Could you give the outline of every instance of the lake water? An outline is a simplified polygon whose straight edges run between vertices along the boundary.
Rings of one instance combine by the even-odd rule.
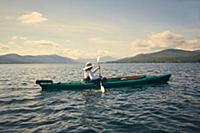
[[[173,74],[168,84],[128,88],[106,89],[106,93],[103,95],[98,91],[94,90],[76,91],[67,91],[45,92],[37,85],[35,85],[35,80],[40,79],[51,79],[57,82],[63,82],[68,81],[81,80],[83,74],[82,69],[83,65],[79,64],[73,65],[34,64],[12,65],[0,65],[0,132],[80,132],[103,132],[107,133],[111,132],[115,133],[120,132],[143,132],[160,133],[164,132],[183,133],[200,133],[200,63],[170,64],[153,64],[102,64],[102,76],[111,77],[138,74],[156,75],[169,73]]]

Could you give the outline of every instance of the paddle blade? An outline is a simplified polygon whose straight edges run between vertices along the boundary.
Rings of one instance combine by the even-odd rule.
[[[101,86],[101,92],[104,93],[105,91],[105,89],[101,83],[100,86],[101,84],[100,88]]]
[[[100,56],[98,56],[97,58],[97,62],[98,64],[100,60]]]

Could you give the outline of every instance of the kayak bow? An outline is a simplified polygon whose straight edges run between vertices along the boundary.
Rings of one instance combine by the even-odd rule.
[[[102,82],[104,87],[109,88],[125,87],[129,87],[139,85],[157,84],[167,83],[167,82],[171,76],[171,74],[165,74],[167,75],[153,76],[132,76],[113,78],[107,79]],[[53,83],[53,81],[49,80],[37,80],[36,83],[40,85],[43,91],[62,90],[81,90],[88,89],[99,88],[100,86],[89,81],[78,81],[62,83]]]

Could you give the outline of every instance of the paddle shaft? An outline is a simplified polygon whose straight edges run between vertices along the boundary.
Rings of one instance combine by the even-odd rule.
[[[103,85],[102,86],[101,75],[101,71],[99,62],[100,58],[100,57],[97,58],[97,62],[99,69],[100,84],[101,92],[104,93],[105,91],[105,89]]]
[[[99,76],[101,79],[101,70],[99,62],[98,61],[99,72]]]

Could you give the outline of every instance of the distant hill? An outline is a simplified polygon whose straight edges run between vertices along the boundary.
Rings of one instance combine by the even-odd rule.
[[[193,62],[200,62],[200,50],[194,51],[188,51],[177,49],[168,49],[157,52],[148,54],[140,54],[133,57],[129,57],[120,59],[115,61],[112,62],[114,63],[170,63]]]
[[[90,62],[95,63],[97,60],[97,58],[92,58],[88,59],[82,58],[83,59],[78,59],[75,61],[82,63]],[[100,62],[108,62],[116,60],[116,59],[110,56],[104,56],[100,58]]]
[[[56,55],[43,55],[33,56],[29,55],[23,56],[15,54],[6,54],[8,55],[4,55],[0,56],[0,64],[52,64],[50,63],[55,64],[53,63],[57,64],[61,64],[76,63],[73,59],[69,58]]]

